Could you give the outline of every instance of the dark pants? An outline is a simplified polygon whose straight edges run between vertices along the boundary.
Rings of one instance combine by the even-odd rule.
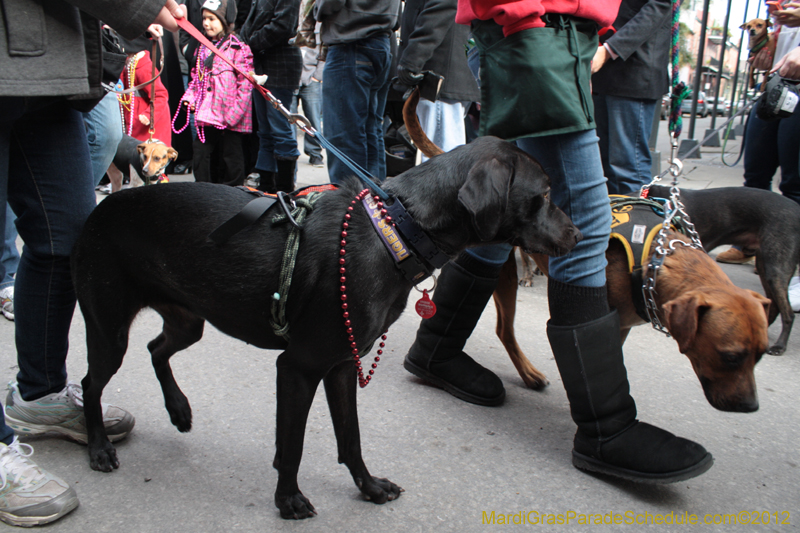
[[[780,168],[781,174],[779,189],[784,196],[800,203],[800,109],[788,118],[765,122],[756,115],[756,105],[750,113],[747,125],[744,154],[744,185],[748,187],[771,190],[775,172]]]
[[[245,166],[243,150],[243,133],[226,130],[221,130],[211,127],[204,127],[205,143],[201,142],[199,138],[195,138],[193,142],[193,170],[195,181],[202,182],[222,183],[234,186],[242,184],[245,176]],[[224,176],[218,175],[212,170],[218,166],[212,163],[212,154],[216,151],[221,155],[225,170]]]

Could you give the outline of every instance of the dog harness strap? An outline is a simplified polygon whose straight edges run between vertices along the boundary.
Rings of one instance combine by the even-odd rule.
[[[650,318],[647,312],[644,291],[643,268],[637,268],[631,274],[631,279],[632,299],[637,315],[647,322],[650,322]]]
[[[218,245],[221,245],[228,241],[232,236],[247,227],[253,224],[276,203],[277,197],[262,196],[251,201],[238,213],[215,229],[208,237]]]

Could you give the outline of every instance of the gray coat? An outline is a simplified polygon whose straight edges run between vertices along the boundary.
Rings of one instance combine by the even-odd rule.
[[[401,40],[398,65],[416,73],[429,70],[445,78],[438,97],[460,101],[478,101],[480,97],[478,86],[467,64],[466,45],[469,38],[469,27],[455,23],[457,0],[406,0],[401,29]]]
[[[162,0],[49,0],[45,2],[30,0],[0,0],[0,12],[4,21],[0,25],[0,96],[76,96],[80,99],[97,99],[104,95],[101,85],[102,67],[102,48],[100,18],[126,38],[133,39],[144,33],[166,3]]]
[[[614,60],[609,60],[592,78],[592,91],[597,94],[642,99],[660,99],[669,89],[669,68],[671,44],[672,0],[623,0],[616,20],[613,25],[617,31],[609,39],[600,41],[607,43],[619,57]]]
[[[314,9],[314,15],[316,20],[322,23],[320,34],[323,44],[330,45],[349,43],[378,34],[384,34],[388,35],[395,29],[399,22],[400,0],[317,0]]]

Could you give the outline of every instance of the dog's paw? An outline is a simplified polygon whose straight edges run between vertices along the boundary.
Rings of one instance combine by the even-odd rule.
[[[192,427],[192,411],[189,403],[185,396],[181,398],[176,398],[166,403],[167,410],[170,416],[171,423],[181,432],[189,432]]]
[[[786,348],[787,347],[777,344],[772,346],[766,351],[767,354],[772,355],[776,355],[776,356],[785,354]]]
[[[89,445],[90,465],[92,469],[104,472],[109,472],[119,467],[119,460],[117,459],[116,450],[110,442],[106,441],[101,447]]]
[[[393,483],[389,480],[385,478],[378,478],[373,475],[367,483],[360,479],[357,484],[362,493],[366,499],[377,504],[382,504],[399,498],[404,489]]]
[[[524,287],[531,287],[534,285],[533,280],[532,278],[523,278],[519,280],[519,286]]]
[[[312,517],[317,514],[315,508],[311,503],[299,490],[296,494],[289,496],[275,496],[275,503],[280,512],[281,518],[286,519],[303,519]]]
[[[527,373],[520,373],[521,377],[528,388],[535,390],[541,390],[549,385],[549,381],[544,374],[536,371],[532,371]]]

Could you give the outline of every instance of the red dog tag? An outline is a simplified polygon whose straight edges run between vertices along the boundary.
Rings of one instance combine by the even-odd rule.
[[[434,316],[436,312],[436,308],[435,304],[431,301],[427,294],[427,289],[423,291],[423,295],[421,299],[416,302],[415,307],[417,313],[423,318],[428,319]]]

